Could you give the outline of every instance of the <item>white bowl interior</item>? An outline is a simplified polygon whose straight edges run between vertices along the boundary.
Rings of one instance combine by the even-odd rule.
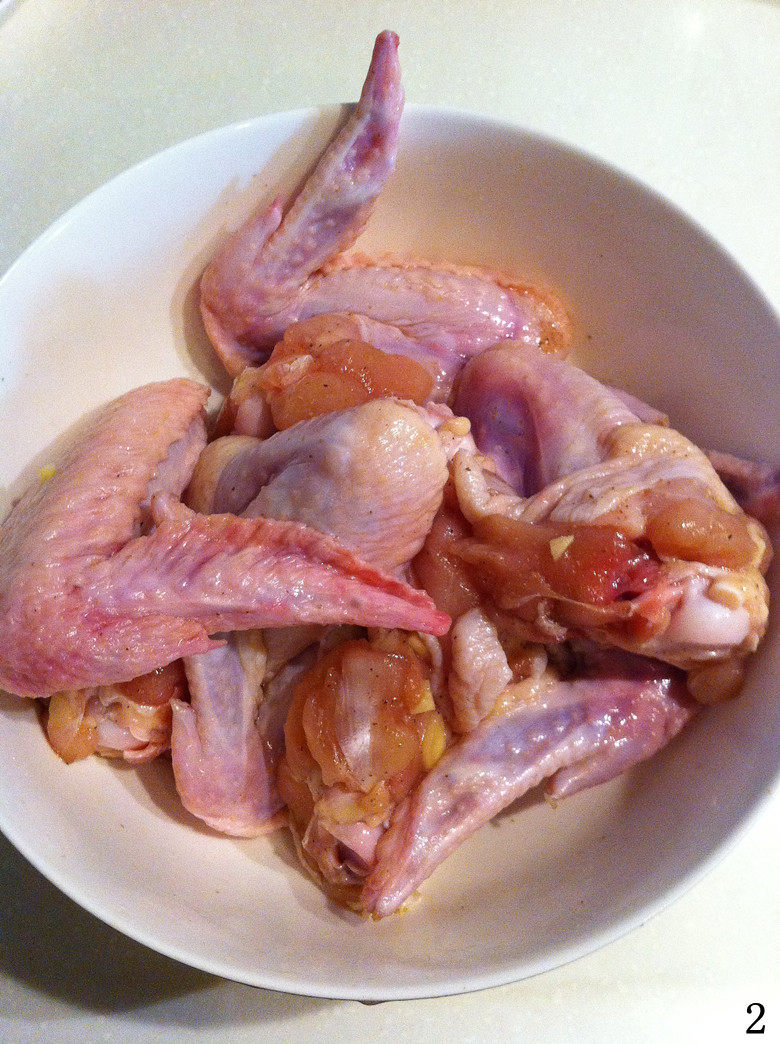
[[[465,844],[425,886],[422,898],[407,914],[374,924],[335,910],[300,872],[286,837],[236,842],[209,834],[178,808],[167,761],[133,770],[95,759],[67,767],[47,748],[32,703],[0,696],[0,828],[44,874],[87,909],[138,940],[187,963],[251,984],[322,996],[380,999],[447,994],[506,982],[555,966],[614,938],[665,905],[704,872],[766,798],[777,781],[780,653],[774,624],[738,701],[705,713],[662,754],[620,780],[551,807],[531,795]],[[777,390],[778,320],[767,303],[725,252],[675,209],[623,175],[572,149],[498,123],[430,109],[411,109],[405,113],[399,166],[360,244],[366,250],[388,250],[493,265],[546,282],[564,291],[577,321],[580,357],[590,370],[667,409],[678,427],[703,443],[757,457],[771,457],[778,442]],[[142,163],[84,200],[31,247],[0,283],[0,400],[5,423],[0,475],[1,512],[47,459],[53,442],[85,412],[138,384],[179,374],[200,375],[225,388],[197,318],[194,282],[218,240],[261,200],[296,185],[340,120],[339,109],[272,116],[206,134]]]

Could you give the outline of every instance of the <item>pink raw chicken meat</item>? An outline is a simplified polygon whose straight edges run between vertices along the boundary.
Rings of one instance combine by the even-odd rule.
[[[456,407],[470,419],[477,448],[489,455],[508,486],[499,482],[469,456],[455,457],[454,470],[460,506],[471,523],[480,526],[493,515],[528,526],[554,525],[560,533],[604,532],[610,526],[634,546],[646,572],[620,595],[621,576],[614,579],[618,596],[600,606],[559,600],[554,619],[601,642],[662,659],[698,674],[702,699],[720,686],[733,691],[745,656],[756,648],[767,624],[768,592],[762,575],[772,553],[764,528],[741,512],[702,451],[669,427],[641,422],[621,397],[567,361],[525,347],[522,351],[510,345],[493,348],[468,363],[460,384]],[[484,543],[466,552],[475,562],[493,554]],[[648,624],[636,630],[632,622],[640,616]]]
[[[135,681],[118,685],[106,685],[56,693],[49,702],[45,720],[47,738],[55,751],[67,764],[96,753],[106,757],[117,757],[134,764],[152,760],[170,748],[171,724],[171,699],[183,689],[185,682],[175,663]]]
[[[201,284],[201,308],[206,330],[228,372],[235,377],[244,367],[263,361],[291,323],[322,313],[343,313],[357,326],[360,338],[383,350],[411,356],[430,369],[437,383],[436,396],[445,398],[464,359],[508,337],[555,348],[568,340],[568,319],[558,302],[529,288],[478,269],[386,258],[377,264],[363,257],[339,254],[353,243],[366,224],[374,204],[395,165],[403,98],[397,53],[398,37],[385,31],[378,38],[359,103],[284,216],[279,200],[253,217],[225,244],[204,273]]]
[[[192,381],[176,380],[145,386],[121,397],[102,412],[59,463],[53,477],[28,490],[2,524],[0,552],[0,626],[4,639],[0,657],[0,685],[22,696],[45,697],[58,691],[129,680],[174,660],[216,647],[208,635],[219,631],[301,623],[354,623],[442,632],[450,621],[420,592],[366,565],[331,539],[295,523],[221,516],[198,516],[173,499],[180,494],[205,440],[202,412],[210,390]],[[154,495],[149,512],[144,511],[151,491]],[[143,522],[155,527],[141,534]]]
[[[331,536],[372,565],[393,572],[402,567],[419,551],[440,505],[447,475],[445,450],[432,424],[418,410],[391,399],[380,399],[304,421],[262,440],[244,436],[229,436],[213,441],[202,453],[187,494],[187,503],[197,510],[239,513],[248,516],[298,521]]]
[[[361,894],[362,909],[380,917],[394,912],[454,849],[482,825],[544,779],[549,779],[548,792],[559,798],[611,779],[660,750],[696,713],[696,704],[686,695],[684,677],[673,668],[621,653],[616,660],[599,654],[577,677],[567,681],[548,676],[518,684],[516,697],[482,721],[474,730],[457,740],[412,793],[395,808],[389,826],[377,844]]]
[[[279,826],[282,803],[275,786],[275,768],[283,747],[283,728],[294,680],[310,659],[300,657],[298,666],[285,668],[274,677],[267,679],[267,657],[261,631],[227,634],[224,646],[184,660],[191,701],[173,700],[171,751],[176,787],[184,806],[213,829],[232,836],[256,836]]]

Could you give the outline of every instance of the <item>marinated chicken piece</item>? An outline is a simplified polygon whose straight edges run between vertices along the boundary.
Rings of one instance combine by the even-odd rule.
[[[434,382],[428,370],[408,357],[377,349],[361,338],[361,325],[355,317],[327,314],[293,324],[287,329],[266,363],[258,367],[247,367],[238,375],[220,411],[215,430],[216,436],[247,435],[263,438],[301,421],[363,403],[375,398],[391,397],[423,403],[429,398]]]
[[[229,372],[235,375],[249,363],[262,360],[294,319],[284,316],[306,281],[328,258],[352,244],[367,221],[379,192],[394,168],[403,98],[397,54],[398,37],[389,31],[379,34],[359,103],[340,133],[336,135],[282,221],[282,209],[277,201],[250,221],[226,244],[204,274],[201,285],[201,308],[207,331]]]
[[[246,367],[239,375],[221,409],[215,429],[216,436],[240,435],[267,438],[277,429],[281,430],[324,413],[334,412],[378,398],[395,398],[416,409],[439,434],[449,460],[459,448],[476,449],[470,435],[470,423],[466,418],[456,417],[445,403],[431,401],[433,381],[427,370],[410,358],[378,350],[359,338],[359,325],[354,317],[324,315],[292,325],[263,367]]]
[[[750,461],[722,451],[705,449],[705,454],[721,480],[743,510],[767,526],[776,526],[780,518],[780,469],[765,462]],[[669,426],[669,419],[667,415],[625,391],[615,388],[610,388],[640,420],[655,425]]]
[[[450,636],[451,658],[448,685],[455,725],[458,732],[469,732],[492,710],[501,694],[512,680],[513,675],[495,625],[478,609],[472,609],[454,621]]]
[[[190,703],[174,700],[171,751],[176,787],[184,807],[214,829],[232,836],[251,837],[267,832],[277,825],[273,817],[282,810],[282,804],[274,784],[274,774],[280,750],[277,742],[258,727],[257,720],[263,700],[266,662],[261,632],[251,631],[225,636],[225,644],[204,654],[186,658],[185,665],[191,698]]]
[[[420,549],[439,505],[448,475],[444,450],[434,430],[420,414],[393,400],[381,399],[302,422],[263,441],[237,436],[216,440],[203,451],[187,495],[188,504],[200,510],[240,513],[246,516],[296,520],[331,535],[359,554],[367,563],[392,571],[407,563]]]
[[[47,735],[52,747],[63,760],[70,763],[96,753],[108,757],[117,756],[130,763],[138,763],[151,760],[169,749],[171,736],[171,701],[184,699],[187,694],[186,680],[181,662],[175,662],[129,682],[54,694],[49,701],[45,721]]]
[[[430,373],[423,366],[406,357],[381,351],[360,339],[356,322],[340,316],[325,315],[291,325],[263,367],[249,369],[256,375],[256,384],[264,393],[274,425],[280,430],[322,414],[337,411],[375,399],[392,397],[422,404],[429,398],[434,383]]]
[[[473,456],[458,454],[452,468],[460,505],[475,533],[448,551],[469,566],[470,580],[499,607],[558,641],[568,633],[582,634],[695,671],[706,671],[707,689],[724,685],[722,695],[732,695],[739,671],[712,671],[720,660],[735,664],[756,648],[766,626],[769,596],[762,575],[772,551],[762,526],[744,514],[720,481],[703,453],[672,429],[640,422],[617,396],[571,364],[527,348],[521,351],[511,347],[494,348],[471,362],[463,373],[456,408],[470,418],[476,443],[496,463],[498,477]],[[692,676],[691,689],[702,695],[704,687]]]
[[[469,570],[460,557],[461,542],[471,536],[471,530],[449,493],[450,487],[446,488],[443,506],[435,517],[430,531],[420,552],[413,561],[413,571],[418,583],[431,597],[437,606],[447,613],[454,621],[470,611],[479,610],[483,601],[483,594],[470,576]],[[450,631],[442,640],[446,642],[453,636]],[[466,459],[472,460],[470,453]]]
[[[394,169],[403,99],[395,33],[385,32],[378,37],[359,104],[285,214],[278,200],[255,216],[226,243],[204,273],[201,283],[201,310],[207,332],[228,371],[235,377],[244,367],[262,362],[292,323],[325,313],[342,313],[359,324],[359,338],[382,350],[409,356],[425,366],[436,380],[436,398],[446,398],[463,360],[498,341],[513,338],[554,349],[565,345],[570,337],[566,312],[555,298],[481,270],[386,258],[377,264],[359,256],[340,254],[358,237],[385,182]]]
[[[374,847],[371,860],[360,878],[359,907],[379,918],[396,911],[445,858],[474,831],[544,779],[551,779],[550,793],[558,797],[610,779],[663,748],[693,715],[697,704],[686,695],[684,678],[676,669],[634,657],[623,657],[613,665],[602,662],[569,680],[557,680],[552,673],[520,683],[508,689],[496,709],[472,731],[456,740],[418,785],[394,809],[388,827]]]
[[[444,752],[448,733],[434,703],[431,687],[433,665],[419,636],[381,631],[368,640],[342,642],[298,679],[285,729],[285,751],[278,774],[279,790],[289,810],[291,826],[303,864],[337,901],[350,905],[359,904],[359,885],[373,859],[373,850],[394,805],[415,786]]]
[[[299,678],[286,727],[286,750],[279,769],[279,789],[291,813],[291,825],[301,861],[330,897],[348,907],[380,917],[394,912],[462,841],[513,801],[546,778],[551,797],[564,797],[613,778],[659,751],[691,719],[699,705],[686,694],[684,675],[675,668],[625,653],[588,647],[568,652],[572,663],[565,678],[552,668],[532,671],[525,681],[506,685],[490,712],[465,735],[451,735],[437,709],[426,680],[428,663],[414,637],[384,632],[372,642],[346,642]]]
[[[5,637],[0,654],[0,684],[12,693],[41,698],[62,691],[129,681],[181,657],[216,647],[208,635],[220,631],[302,623],[353,623],[441,631],[450,623],[425,595],[365,565],[331,539],[295,523],[217,515],[202,517],[175,502],[184,480],[180,457],[192,460],[191,441],[204,445],[203,409],[209,390],[189,380],[176,380],[149,385],[122,396],[101,413],[54,466],[54,474],[23,494],[0,528],[0,629]],[[170,488],[153,496],[148,514],[144,510],[151,489],[161,490],[161,482]],[[166,461],[177,460],[169,473]]]
[[[489,697],[485,691],[480,692],[479,672],[474,670],[471,657],[464,640],[468,631],[460,622],[465,616],[489,622],[482,612],[483,596],[468,574],[468,569],[457,555],[461,540],[470,536],[471,532],[456,506],[452,486],[448,484],[442,506],[435,518],[421,550],[412,563],[412,573],[418,585],[428,592],[438,607],[446,606],[453,623],[449,631],[437,640],[444,674],[449,678],[446,691],[438,697],[437,704],[451,727],[457,731],[467,729],[489,710]],[[453,654],[453,646],[456,636],[460,640]],[[459,671],[459,661],[463,669]]]

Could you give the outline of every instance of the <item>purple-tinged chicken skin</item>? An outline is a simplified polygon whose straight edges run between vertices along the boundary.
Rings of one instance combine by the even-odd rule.
[[[706,455],[724,484],[745,512],[753,516],[769,528],[775,529],[780,521],[780,468],[765,462],[745,460],[723,451],[709,450]]]
[[[356,324],[362,339],[382,350],[412,357],[427,367],[436,380],[436,398],[446,398],[463,360],[499,341],[512,338],[556,348],[568,341],[568,318],[554,297],[478,269],[386,257],[379,262],[340,253],[352,245],[366,224],[374,204],[395,166],[403,99],[395,33],[379,34],[359,103],[342,130],[329,145],[309,179],[285,213],[279,200],[250,219],[222,248],[205,271],[201,283],[201,310],[208,335],[228,372],[235,377],[243,368],[263,361],[291,323],[323,313],[338,313]]]
[[[280,751],[272,730],[267,734],[256,725],[264,697],[265,657],[261,632],[246,632],[226,635],[225,646],[184,660],[191,702],[174,700],[171,742],[172,763],[177,790],[185,807],[215,830],[234,836],[256,836],[274,827],[274,816],[283,809],[274,782],[275,767]]]
[[[613,668],[606,661],[568,681],[549,675],[519,683],[475,729],[453,743],[416,789],[395,808],[388,827],[379,841],[359,897],[361,908],[379,918],[395,912],[459,844],[508,805],[547,778],[549,794],[560,798],[612,778],[657,752],[692,718],[697,705],[686,695],[684,677],[673,668],[621,654]]]
[[[145,386],[121,397],[103,411],[57,464],[54,475],[25,492],[0,529],[0,625],[4,638],[0,659],[0,686],[25,697],[47,697],[58,691],[131,680],[178,658],[216,647],[209,635],[219,631],[301,623],[340,623],[445,630],[449,623],[424,594],[368,566],[331,539],[295,523],[221,515],[199,516],[175,501],[185,481],[182,461],[194,465],[194,453],[182,450],[182,440],[203,447],[203,409],[210,390],[192,381],[176,380]]]
[[[326,260],[352,244],[367,222],[375,201],[395,165],[399,126],[404,100],[397,54],[398,37],[388,30],[378,36],[359,103],[342,130],[332,142],[283,218],[279,201],[253,218],[227,242],[203,275],[201,286],[201,309],[207,331],[229,373],[236,375],[247,365],[265,357],[293,319],[290,314],[307,280]]]
[[[517,346],[494,350],[469,364],[464,371],[455,405],[456,412],[468,418],[477,447],[497,464],[499,473],[521,496],[529,497],[555,482],[602,461],[607,453],[606,441],[614,429],[621,425],[636,423],[637,417],[619,396],[573,365]]]
[[[533,604],[537,622],[550,624],[550,636],[559,639],[569,632],[659,658],[691,671],[691,690],[706,701],[735,693],[745,655],[755,650],[767,624],[768,594],[763,575],[772,552],[762,525],[745,515],[721,482],[704,453],[670,427],[640,421],[624,399],[570,363],[533,350],[502,346],[481,355],[466,365],[455,408],[471,420],[475,443],[495,463],[499,478],[462,453],[452,465],[461,509],[475,529],[476,540],[463,542],[463,556],[503,600],[503,607],[514,614]],[[534,584],[521,591],[516,567],[522,552]]]

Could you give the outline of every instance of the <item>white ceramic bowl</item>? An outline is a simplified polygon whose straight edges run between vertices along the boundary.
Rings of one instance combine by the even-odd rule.
[[[418,905],[408,914],[374,924],[334,910],[301,872],[286,838],[238,842],[209,834],[179,809],[165,759],[135,771],[95,758],[67,767],[48,749],[31,702],[0,697],[0,827],[35,866],[76,901],[123,932],[181,961],[246,983],[320,996],[383,999],[442,995],[499,984],[554,967],[623,934],[686,890],[725,850],[776,785],[780,696],[777,627],[773,626],[739,701],[706,712],[662,754],[619,780],[551,807],[530,796],[466,843],[428,882]],[[577,318],[582,358],[591,370],[666,409],[680,429],[704,443],[755,457],[771,457],[778,443],[776,381],[780,337],[777,316],[734,262],[703,232],[655,194],[589,156],[510,126],[439,110],[412,108],[404,116],[400,162],[360,245],[514,269],[563,289]],[[86,411],[138,384],[178,374],[202,375],[225,388],[198,321],[194,288],[199,273],[227,228],[234,228],[258,201],[297,184],[342,117],[339,109],[276,115],[209,133],[142,163],[82,201],[32,246],[0,282],[0,399],[4,424],[0,466],[1,510],[46,460],[52,441]]]

